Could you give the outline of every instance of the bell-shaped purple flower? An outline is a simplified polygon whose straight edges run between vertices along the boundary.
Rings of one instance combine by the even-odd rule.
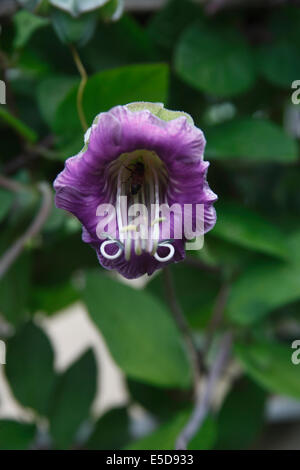
[[[166,110],[161,104],[140,102],[116,107],[97,116],[85,136],[85,146],[79,154],[67,160],[64,169],[57,177],[54,183],[57,207],[67,210],[76,216],[83,225],[83,240],[94,247],[101,265],[108,269],[115,269],[125,277],[130,279],[138,277],[146,273],[150,275],[157,269],[164,267],[168,263],[181,261],[185,256],[185,243],[192,238],[202,236],[216,224],[216,214],[213,205],[217,197],[210,189],[205,178],[209,163],[203,160],[205,141],[202,131],[195,126],[190,116],[184,113]]]

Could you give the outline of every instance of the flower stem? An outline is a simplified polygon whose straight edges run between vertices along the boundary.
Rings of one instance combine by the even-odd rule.
[[[17,192],[25,191],[27,188],[26,186],[22,184],[15,180],[4,177],[6,176],[0,175],[0,187],[4,188],[10,191]]]
[[[203,363],[201,355],[194,341],[193,335],[186,320],[181,307],[177,299],[176,293],[171,271],[169,267],[165,267],[162,271],[164,279],[164,283],[166,296],[174,319],[178,327],[182,333],[185,341],[191,364],[192,368],[193,378],[193,387],[194,395],[195,399],[197,398],[200,381],[201,373],[203,369]]]
[[[83,108],[83,94],[87,83],[88,77],[87,73],[84,67],[77,50],[75,46],[71,43],[70,47],[75,64],[81,77],[81,81],[77,93],[77,107],[78,115],[83,129],[85,132],[88,128],[86,117]]]
[[[213,338],[214,333],[216,329],[220,326],[223,320],[224,312],[229,294],[230,286],[229,282],[224,282],[221,286],[217,296],[210,321],[207,327],[205,340],[203,349],[206,353],[209,351]]]
[[[27,241],[31,238],[38,234],[44,224],[50,213],[52,205],[52,192],[50,187],[46,182],[42,182],[38,184],[38,188],[42,196],[42,200],[40,208],[36,216],[30,225],[21,237],[15,241],[15,242],[4,254],[0,259],[0,280],[9,268],[21,253]],[[10,190],[11,189],[15,191],[19,189],[17,187],[11,186]],[[0,184],[7,182],[7,179],[1,180],[0,178]],[[6,185],[7,189],[9,187]]]
[[[199,393],[195,403],[194,409],[186,425],[180,433],[176,441],[175,448],[177,450],[187,450],[188,445],[192,438],[194,437],[201,427],[210,410],[212,401],[214,394],[214,389],[223,373],[229,358],[232,344],[232,334],[227,331],[222,338],[218,353],[208,375],[206,386],[203,395]]]
[[[186,450],[189,443],[201,427],[210,410],[215,388],[227,364],[230,354],[232,342],[232,336],[231,332],[225,333],[220,343],[217,356],[208,373],[206,385],[203,392],[200,386],[201,373],[205,368],[200,352],[194,342],[193,336],[180,306],[177,300],[176,293],[170,269],[171,268],[167,267],[163,269],[164,281],[166,293],[173,316],[180,330],[183,334],[189,354],[193,372],[194,394],[194,409],[187,423],[178,436],[175,445],[175,450]],[[225,308],[229,290],[229,285],[225,282],[220,290],[215,307],[212,324],[210,325],[208,333],[207,346],[210,346],[212,334],[219,324],[223,316],[223,312]]]
[[[222,270],[220,266],[208,265],[210,264],[204,262],[196,257],[187,255],[184,261],[188,266],[194,267],[206,272],[214,274],[220,274]]]
[[[4,121],[20,135],[24,140],[30,144],[33,144],[37,142],[38,138],[38,137],[35,131],[30,128],[25,124],[17,118],[6,109],[2,107],[0,109],[0,118]]]

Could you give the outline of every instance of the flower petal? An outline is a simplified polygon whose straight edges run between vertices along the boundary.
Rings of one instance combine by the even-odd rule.
[[[206,176],[209,163],[202,159],[206,142],[202,131],[194,126],[184,115],[169,121],[164,121],[145,108],[134,112],[125,106],[118,106],[97,116],[91,128],[85,135],[85,147],[79,154],[67,160],[64,169],[57,177],[54,183],[56,194],[56,206],[73,213],[83,223],[83,240],[95,248],[100,262],[106,269],[116,269],[126,278],[134,278],[146,273],[150,274],[164,265],[184,258],[184,238],[173,241],[175,252],[171,261],[161,262],[145,251],[139,256],[132,252],[129,262],[123,255],[115,259],[106,259],[100,251],[103,240],[99,240],[96,231],[100,218],[96,213],[99,205],[110,202],[115,203],[112,184],[109,177],[109,165],[123,154],[141,150],[154,151],[164,164],[168,174],[168,180],[166,192],[166,200],[169,205],[179,204],[184,213],[184,204],[203,204],[204,209],[203,232],[210,230],[216,222],[216,215],[213,204],[218,198],[210,189],[206,180]],[[106,244],[106,253],[114,255],[115,246]],[[159,247],[159,252],[167,252],[167,248]],[[192,215],[192,224],[196,223],[196,215]]]

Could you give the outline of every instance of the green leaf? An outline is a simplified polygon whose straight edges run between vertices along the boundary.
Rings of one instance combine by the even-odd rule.
[[[114,106],[125,104],[136,101],[165,102],[167,96],[168,74],[168,69],[166,65],[162,64],[152,64],[150,65],[137,65],[118,68],[101,72],[89,78],[84,92],[83,101],[83,107],[89,124],[92,123],[97,114],[108,110]],[[78,152],[83,146],[83,133],[77,113],[76,106],[77,87],[75,87],[61,104],[57,111],[55,121],[54,130],[60,139],[60,147],[68,146],[68,152],[73,153]]]
[[[255,77],[255,70],[251,50],[241,35],[236,31],[231,28],[225,28],[221,26],[213,28],[199,21],[187,28],[182,35],[177,46],[175,53],[175,67],[178,75],[190,85],[197,89],[212,95],[222,97],[227,97],[239,94],[247,90],[253,85]]]
[[[40,3],[41,5],[42,0],[18,0],[18,3],[25,8],[31,11],[32,11],[36,10],[39,5]]]
[[[288,163],[296,161],[298,156],[298,150],[296,142],[290,137],[284,133],[284,131],[272,122],[267,120],[250,118],[244,118],[237,120],[229,121],[207,129],[206,136],[208,144],[206,153],[207,157],[221,160],[234,159],[241,159],[248,162],[275,162]]]
[[[259,258],[260,254],[246,249],[234,243],[213,236],[213,232],[206,236],[205,244],[203,248],[193,255],[194,256],[213,268],[224,267],[228,273],[240,272],[243,268],[248,266],[254,258]]]
[[[76,17],[77,16],[83,13],[94,10],[106,4],[110,0],[49,0],[52,5],[65,11]]]
[[[266,394],[258,385],[251,381],[243,379],[236,384],[227,397],[219,413],[217,420],[217,424],[218,434],[215,449],[225,450],[229,449],[234,450],[249,448],[253,442],[258,437],[263,425]]]
[[[64,449],[68,449],[72,444],[79,427],[89,416],[91,406],[95,397],[96,389],[97,369],[95,357],[93,352],[90,348],[60,376],[57,381],[54,392],[51,397],[51,402],[49,408],[50,433],[54,441],[55,448]]]
[[[165,102],[167,98],[168,76],[168,67],[164,64],[149,64],[145,65],[138,65],[119,68],[102,72],[91,77],[87,85],[84,96],[84,105],[90,123],[100,111],[108,111],[112,106],[125,104],[136,101]]]
[[[43,233],[48,234],[52,234],[56,232],[62,233],[60,232],[64,230],[64,229],[68,221],[73,221],[74,219],[68,215],[69,214],[64,211],[63,211],[54,205],[53,205],[51,209],[50,213],[42,229]]]
[[[261,74],[272,83],[278,86],[290,89],[291,85],[295,78],[300,76],[300,55],[299,48],[300,47],[284,39],[271,44],[262,46],[259,51],[258,60]]]
[[[127,384],[130,394],[132,400],[140,405],[161,421],[164,421],[170,418],[181,409],[187,407],[189,403],[189,392],[184,390],[172,389],[163,389],[159,387],[147,384],[130,379],[128,379]]]
[[[37,89],[37,96],[39,108],[43,118],[48,125],[51,126],[53,125],[55,114],[57,109],[60,104],[70,91],[77,82],[78,84],[78,79],[70,76],[54,76],[52,77],[48,77],[43,80],[39,81]]]
[[[23,253],[12,265],[1,280],[0,285],[0,311],[9,323],[16,325],[23,321],[26,317],[31,284],[30,274],[31,276],[31,259],[29,253]]]
[[[54,353],[50,342],[44,331],[32,323],[26,323],[8,342],[5,372],[11,388],[15,397],[23,406],[31,408],[41,414],[45,414],[53,387],[56,375],[54,369]]]
[[[235,347],[236,354],[246,371],[254,380],[265,388],[273,393],[284,395],[299,399],[300,397],[300,391],[299,368],[291,362],[291,358],[293,350],[289,344],[285,345],[281,343],[262,341],[247,343],[238,343]]]
[[[154,41],[161,46],[167,49],[172,49],[179,36],[186,27],[198,17],[202,14],[200,8],[193,3],[187,0],[169,0],[165,7],[159,10],[157,14],[150,20],[148,28],[149,33]]]
[[[104,6],[100,8],[99,13],[100,16],[102,20],[107,22],[111,21],[115,21],[119,20],[123,13],[124,7],[124,0],[109,0]]]
[[[184,312],[191,326],[195,328],[204,328],[211,315],[216,296],[219,289],[219,282],[215,275],[205,272],[199,269],[188,266],[183,263],[179,263],[171,267],[176,292]],[[147,283],[147,290],[159,298],[162,302],[166,303],[166,297],[161,272]]]
[[[36,250],[35,265],[35,276],[34,280],[37,286],[46,287],[51,285],[56,286],[59,284],[64,284],[70,282],[70,279],[73,274],[87,267],[96,267],[98,263],[93,248],[82,242],[79,232],[72,233],[60,234],[61,238],[49,244],[43,246],[38,250]]]
[[[232,287],[227,306],[227,313],[229,318],[237,324],[246,325],[250,325],[260,320],[273,310],[300,298],[300,267],[289,264],[276,262],[257,262],[253,265],[249,266],[247,270],[236,280]]]
[[[120,449],[126,445],[127,445],[130,439],[130,434],[129,430],[130,422],[127,409],[122,407],[123,408],[115,408],[110,410],[100,417],[96,423],[92,434],[85,445],[85,448],[91,450],[113,450]]]
[[[34,424],[18,422],[11,420],[5,419],[0,421],[0,450],[28,450],[34,438],[36,431],[36,427]]]
[[[274,85],[290,89],[292,83],[296,78],[300,76],[300,52],[299,54],[300,40],[299,30],[300,28],[300,17],[299,8],[291,6],[287,6],[284,8],[274,9],[269,22],[270,34],[272,42],[264,44],[258,51],[258,62],[261,74],[270,82]]]
[[[82,58],[85,64],[90,70],[98,73],[102,70],[107,69],[112,69],[115,67],[126,66],[139,63],[144,64],[148,62],[154,62],[160,59],[157,51],[144,28],[132,17],[128,15],[124,15],[118,23],[98,23],[96,31],[88,47],[84,50]]]
[[[4,219],[8,212],[14,199],[14,194],[10,191],[0,188],[0,222]]]
[[[8,110],[3,107],[0,107],[0,120],[4,121],[7,125],[13,129],[23,138],[31,144],[35,144],[38,139],[38,136],[34,130],[30,128],[24,123],[12,115]]]
[[[34,32],[43,27],[49,24],[49,20],[35,15],[25,10],[21,10],[16,13],[13,18],[14,23],[16,30],[15,36],[14,38],[13,47],[18,49],[24,47],[34,33]]]
[[[184,350],[180,335],[170,315],[159,301],[144,291],[135,290],[110,279],[96,271],[88,273],[84,295],[86,305],[93,320],[103,335],[110,351],[116,362],[129,377],[164,387],[187,387],[190,383],[190,373],[188,360]]]
[[[277,9],[273,9],[272,14],[270,20],[270,28],[273,36],[274,36],[280,40],[285,39],[289,39],[290,41],[300,47],[300,37],[299,33],[300,23],[300,9],[296,6],[287,5],[283,8]]]
[[[35,286],[35,289],[32,290],[30,307],[33,312],[43,312],[49,315],[53,314],[67,307],[75,302],[79,299],[79,293],[73,286],[70,282],[47,286]]]
[[[298,227],[298,228],[292,231],[289,235],[287,241],[288,246],[290,254],[290,262],[294,264],[300,266],[300,227]]]
[[[221,203],[218,203],[218,220],[212,234],[228,241],[250,249],[278,257],[287,259],[289,253],[286,238],[279,228],[278,228],[253,211],[250,210],[241,205],[234,203]]]
[[[67,44],[75,44],[79,46],[84,46],[90,40],[94,33],[96,28],[97,20],[97,16],[93,13],[88,13],[83,15],[78,18],[73,18],[68,14],[62,11],[58,10],[53,10],[51,17],[53,26],[58,36],[62,43]]]
[[[175,442],[181,430],[182,430],[190,416],[190,411],[186,411],[179,414],[169,422],[161,426],[160,428],[150,435],[143,438],[126,447],[127,450],[174,450],[175,446]],[[188,446],[188,450],[207,450],[212,448],[215,440],[216,430],[214,421],[210,417],[206,419],[201,428],[197,433]]]

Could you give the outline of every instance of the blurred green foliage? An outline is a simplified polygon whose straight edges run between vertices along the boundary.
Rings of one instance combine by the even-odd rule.
[[[252,447],[264,427],[264,406],[269,395],[274,393],[300,399],[300,368],[291,363],[291,341],[297,337],[300,315],[299,134],[286,118],[288,110],[300,107],[291,103],[291,82],[300,78],[300,9],[287,6],[268,7],[264,5],[222,10],[213,16],[189,0],[170,0],[162,10],[143,15],[125,13],[119,20],[120,3],[114,0],[68,2],[73,8],[67,10],[63,1],[21,0],[22,8],[11,17],[4,17],[1,38],[1,58],[2,77],[7,84],[7,106],[1,105],[0,118],[1,153],[0,172],[26,188],[19,193],[0,187],[0,245],[2,254],[26,228],[36,213],[39,202],[36,183],[42,180],[51,183],[63,166],[63,161],[83,147],[83,134],[76,109],[76,97],[80,79],[70,48],[75,46],[89,76],[82,101],[89,126],[97,114],[116,105],[140,100],[166,103],[167,108],[189,112],[207,137],[206,159],[210,159],[209,182],[221,201],[215,205],[220,218],[214,230],[206,236],[204,250],[189,254],[189,261],[172,266],[176,292],[200,350],[206,343],[206,337],[215,313],[218,294],[225,283],[230,287],[223,322],[217,326],[217,336],[226,327],[235,333],[234,361],[239,364],[240,374],[219,410],[209,416],[190,445],[192,449],[237,449]],[[44,432],[47,436],[47,446],[54,449],[84,448],[91,449],[171,449],[191,410],[191,374],[183,339],[171,315],[166,301],[161,272],[142,289],[136,290],[107,275],[99,265],[91,248],[82,242],[80,225],[73,217],[54,208],[40,234],[25,245],[25,250],[0,281],[0,320],[10,325],[5,372],[12,393],[21,406],[31,410],[31,423],[0,419],[0,449],[38,448]],[[128,406],[111,410],[99,418],[92,415],[92,405],[96,392],[97,366],[93,351],[87,351],[63,372],[56,372],[54,349],[40,322],[41,316],[54,314],[79,300],[84,303],[96,329],[100,330],[113,358],[124,374],[129,394]],[[139,438],[132,432],[130,407],[137,403],[154,419],[156,429],[148,435]]]

